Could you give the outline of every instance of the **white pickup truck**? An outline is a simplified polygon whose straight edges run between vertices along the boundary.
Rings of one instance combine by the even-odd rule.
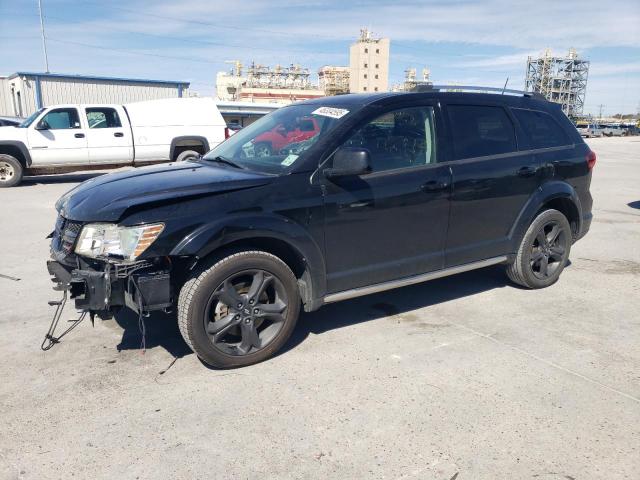
[[[0,187],[11,187],[20,183],[24,175],[59,173],[82,170],[110,168],[170,161],[182,161],[205,153],[228,137],[230,132],[213,99],[209,98],[175,98],[134,103],[126,105],[57,105],[40,109],[18,126],[0,127]]]

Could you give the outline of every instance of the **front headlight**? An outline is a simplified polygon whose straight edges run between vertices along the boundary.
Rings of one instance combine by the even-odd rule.
[[[88,224],[84,226],[78,238],[75,249],[77,254],[93,258],[104,257],[113,257],[126,260],[134,260],[142,254],[157,238],[164,229],[164,224],[160,223],[130,227],[122,227],[115,224],[104,223],[102,224]]]

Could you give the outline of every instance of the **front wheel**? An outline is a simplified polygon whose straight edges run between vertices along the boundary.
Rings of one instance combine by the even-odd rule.
[[[0,188],[6,188],[16,186],[21,182],[23,174],[23,168],[19,161],[15,157],[4,154],[0,154]]]
[[[514,262],[507,267],[507,275],[514,282],[525,287],[533,289],[543,288],[551,285],[557,281],[568,260],[572,243],[572,233],[570,225],[566,217],[559,211],[551,209],[542,212],[534,219],[524,236],[520,245]]]
[[[230,368],[250,365],[268,359],[281,348],[290,336],[295,326],[299,313],[300,301],[296,278],[287,265],[274,255],[260,251],[243,251],[231,255],[192,276],[181,289],[178,305],[178,322],[182,336],[199,358],[209,365],[220,368]]]

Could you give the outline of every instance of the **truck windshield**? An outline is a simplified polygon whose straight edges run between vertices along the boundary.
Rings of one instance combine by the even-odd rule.
[[[43,108],[39,109],[22,122],[18,127],[19,128],[28,128],[35,120],[35,119],[46,109]]]
[[[335,128],[350,111],[344,109],[301,104],[284,107],[265,116],[238,132],[215,148],[205,156],[204,160],[220,162],[266,173],[279,174],[285,172],[317,142]]]

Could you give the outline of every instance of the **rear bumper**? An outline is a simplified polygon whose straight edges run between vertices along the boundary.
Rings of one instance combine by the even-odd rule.
[[[94,262],[90,263],[79,260],[79,268],[70,267],[56,260],[48,260],[47,267],[57,290],[68,292],[70,298],[74,300],[76,309],[96,313],[104,317],[123,307],[127,307],[137,312],[145,313],[156,310],[166,310],[172,306],[172,298],[170,276],[169,270],[160,265],[145,261],[126,264],[122,263]]]

